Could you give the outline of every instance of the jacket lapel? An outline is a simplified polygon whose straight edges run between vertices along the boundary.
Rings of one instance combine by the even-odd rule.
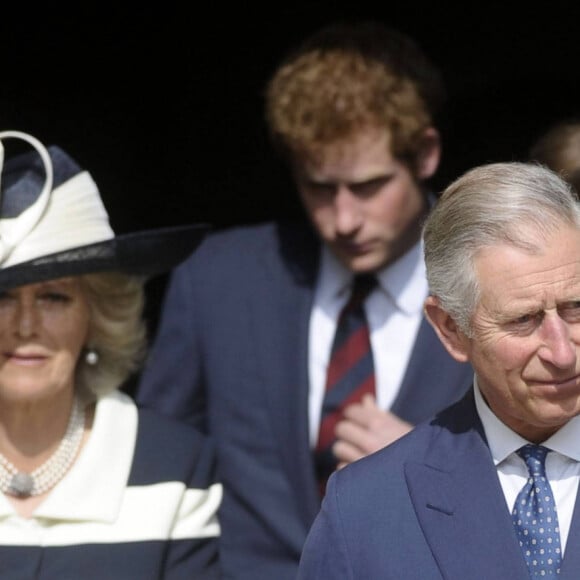
[[[575,505],[563,560],[560,577],[563,580],[577,580],[580,576],[580,551],[578,548],[580,545],[580,504],[577,493]]]
[[[398,395],[391,408],[395,414],[412,423],[416,424],[427,419],[464,395],[473,380],[473,371],[470,364],[456,362],[446,351],[428,321],[423,317],[405,375]],[[427,390],[424,385],[430,385]]]
[[[426,461],[407,464],[405,471],[407,483],[416,514],[426,539],[445,578],[457,580],[478,577],[528,580],[528,572],[513,530],[511,519],[490,453],[474,405],[472,393],[446,414],[445,429],[437,430],[430,446]],[[454,415],[459,421],[452,420],[451,426],[447,420]]]
[[[264,279],[259,296],[253,302],[252,318],[255,322],[256,344],[268,346],[257,354],[261,376],[260,383],[265,386],[264,397],[272,427],[287,476],[294,490],[294,496],[298,502],[297,508],[308,530],[320,506],[309,443],[308,412],[308,339],[310,312],[319,256],[319,244],[307,228],[295,229],[279,226],[276,243],[265,251],[262,262]]]

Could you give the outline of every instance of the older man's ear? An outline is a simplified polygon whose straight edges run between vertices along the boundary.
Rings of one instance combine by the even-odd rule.
[[[455,321],[448,312],[442,308],[438,299],[433,296],[428,296],[424,305],[424,311],[427,318],[450,355],[459,362],[465,362],[469,361],[470,340],[459,328]]]

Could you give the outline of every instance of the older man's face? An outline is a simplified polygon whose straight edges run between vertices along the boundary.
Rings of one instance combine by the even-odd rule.
[[[530,441],[543,441],[580,412],[580,231],[565,226],[546,242],[541,242],[544,251],[535,255],[506,245],[487,248],[478,255],[475,264],[481,288],[481,300],[473,319],[473,337],[465,340],[467,356],[474,366],[481,390],[492,410],[509,427]]]

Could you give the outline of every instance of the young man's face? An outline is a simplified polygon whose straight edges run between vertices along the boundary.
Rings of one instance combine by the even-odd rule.
[[[357,273],[377,270],[394,261],[419,240],[422,219],[427,208],[424,194],[417,179],[406,165],[392,155],[388,134],[382,131],[370,130],[362,131],[346,142],[328,146],[321,160],[306,159],[296,170],[296,180],[301,199],[312,222],[322,238],[341,262],[350,270]],[[439,157],[439,146],[437,141],[431,145],[435,159],[431,159],[428,166],[419,169],[418,173],[424,180],[435,171]]]

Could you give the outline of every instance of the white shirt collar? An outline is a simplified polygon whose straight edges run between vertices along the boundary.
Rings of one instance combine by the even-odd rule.
[[[495,464],[499,464],[518,449],[529,442],[516,433],[499,420],[486,403],[480,391],[475,376],[474,383],[474,389],[476,409],[482,422],[490,450]],[[580,449],[578,443],[580,439],[580,416],[573,418],[542,444],[549,448],[576,461],[580,461]]]
[[[422,242],[418,241],[415,245],[396,261],[377,272],[377,278],[380,286],[401,312],[412,314],[421,311],[428,291],[423,254]],[[330,299],[347,291],[353,275],[334,255],[327,246],[323,246],[319,279],[319,290],[321,299]]]

